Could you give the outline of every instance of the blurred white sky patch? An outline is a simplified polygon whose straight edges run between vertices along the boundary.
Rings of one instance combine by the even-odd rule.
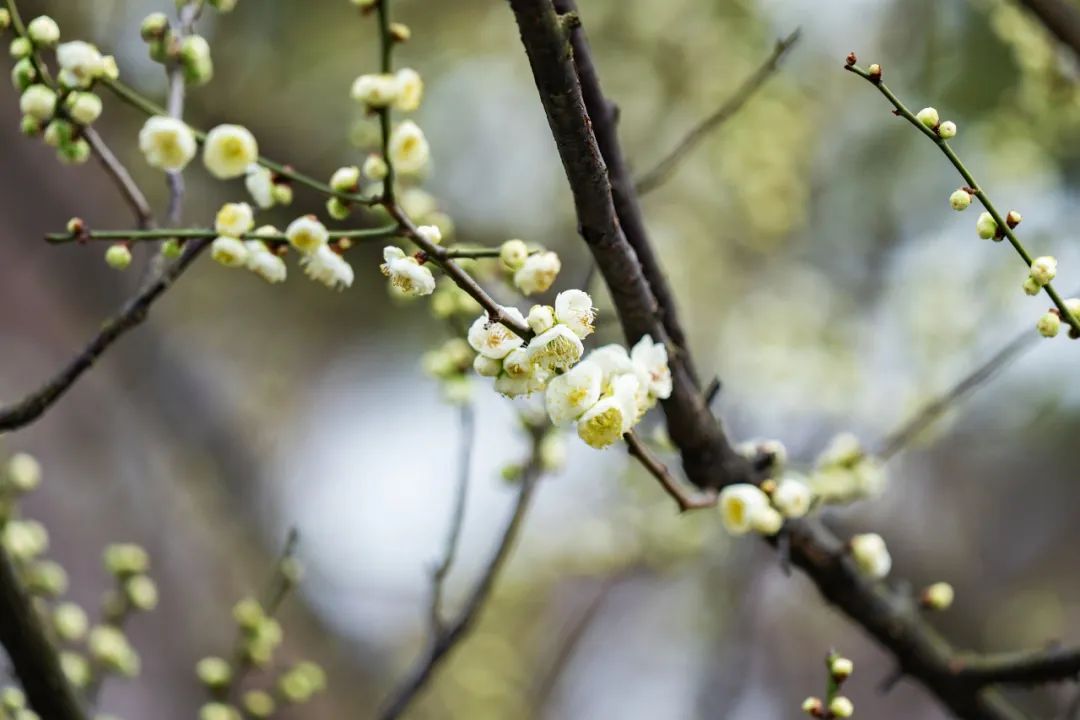
[[[429,589],[429,571],[443,550],[457,480],[459,427],[458,410],[443,403],[433,382],[422,377],[414,365],[401,362],[401,347],[372,354],[370,344],[364,354],[346,357],[315,380],[296,427],[304,428],[274,467],[279,475],[272,481],[283,489],[277,499],[281,526],[295,524],[301,532],[301,554],[310,569],[307,596],[342,633],[380,645],[394,645],[417,632],[425,620]],[[491,392],[484,378],[475,387],[478,435],[473,454],[472,483],[458,560],[448,585],[448,602],[455,604],[487,561],[511,511],[517,491],[499,477],[502,466],[522,460],[528,448],[510,401]],[[515,554],[509,571],[536,563],[546,554],[563,552],[574,529],[602,509],[603,501],[620,477],[626,455],[616,449],[597,454],[572,437],[566,437],[573,474],[545,477],[525,526],[521,551]]]
[[[441,199],[458,224],[477,232],[501,234],[509,226],[524,237],[542,241],[569,208],[560,201],[567,195],[561,167],[532,79],[517,73],[521,66],[500,55],[457,63],[430,86],[421,117],[434,119],[422,125],[432,145],[435,169],[429,189]],[[453,161],[463,156],[471,158],[469,162]]]

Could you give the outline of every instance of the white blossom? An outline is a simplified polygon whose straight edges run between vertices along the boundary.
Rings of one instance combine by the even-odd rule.
[[[214,240],[211,247],[211,256],[214,260],[227,267],[241,267],[246,264],[248,257],[248,250],[243,241],[231,236],[221,236]]]
[[[354,278],[354,273],[352,268],[345,259],[325,244],[318,245],[312,252],[305,255],[301,261],[307,276],[323,284],[332,289],[341,289],[351,286]]]
[[[427,165],[430,154],[430,150],[427,140],[419,126],[411,121],[404,121],[392,130],[388,151],[389,157],[394,167],[401,172],[414,174],[422,171]]]
[[[666,346],[661,343],[654,343],[650,335],[646,334],[634,346],[631,351],[630,356],[636,370],[645,381],[650,399],[668,399],[672,391],[672,378],[668,364],[668,356]]]
[[[275,205],[273,174],[270,170],[256,163],[252,163],[247,169],[245,179],[245,186],[258,207],[262,209],[269,209]]]
[[[556,253],[549,251],[528,256],[521,267],[515,273],[513,279],[515,285],[523,294],[528,295],[543,292],[549,289],[554,282],[561,268],[561,261]]]
[[[721,492],[718,501],[722,522],[727,532],[733,535],[743,535],[753,530],[758,517],[770,508],[768,496],[756,486],[745,483],[740,483],[727,486]]]
[[[60,28],[54,19],[47,15],[43,15],[35,18],[26,25],[27,34],[34,44],[40,47],[50,47],[56,44],[60,38]]]
[[[521,337],[501,323],[492,323],[485,313],[475,320],[468,332],[467,337],[470,346],[479,353],[489,358],[501,360],[514,349],[520,347],[524,342]],[[513,319],[523,325],[525,321],[520,311],[512,307],[503,307],[502,310]]]
[[[478,375],[485,377],[498,377],[503,369],[503,363],[499,360],[488,357],[482,354],[478,354],[474,359],[473,366]]]
[[[227,203],[220,208],[215,219],[215,231],[220,235],[238,238],[251,231],[254,226],[254,217],[252,207],[246,203]]]
[[[105,67],[104,59],[98,48],[91,44],[83,41],[72,41],[58,45],[56,52],[57,62],[61,69],[60,81],[69,87],[87,88],[99,77],[104,73]]]
[[[786,518],[797,518],[805,516],[809,510],[812,499],[812,492],[806,484],[793,478],[785,478],[779,482],[771,497],[772,503]]]
[[[250,240],[245,242],[245,246],[249,252],[246,264],[247,268],[271,284],[282,282],[286,279],[287,269],[283,259],[270,250],[262,240]]]
[[[1040,286],[1044,286],[1050,283],[1056,275],[1058,262],[1053,256],[1039,256],[1033,261],[1030,268],[1030,277]]]
[[[242,126],[231,124],[223,124],[215,127],[207,134],[203,151],[203,162],[212,175],[220,179],[229,179],[244,175],[250,165],[258,160],[258,144],[251,132]]]
[[[391,74],[364,74],[355,79],[351,88],[351,95],[353,99],[364,104],[369,108],[376,109],[384,108],[394,103],[397,99],[400,88],[397,78]]]
[[[558,324],[549,330],[532,338],[528,346],[528,354],[531,361],[535,364],[549,371],[560,370],[567,370],[580,360],[584,352],[584,348],[580,338],[565,325]]]
[[[431,271],[428,267],[420,264],[416,258],[406,255],[403,250],[395,246],[386,246],[384,250],[384,262],[380,267],[381,272],[391,280],[392,285],[406,295],[417,296],[429,295],[435,290],[435,281]]]
[[[566,326],[580,338],[583,339],[595,331],[594,323],[596,316],[596,310],[593,306],[592,299],[589,294],[581,290],[575,289],[559,293],[556,297],[554,305],[554,311],[557,322]]]
[[[434,225],[420,225],[416,231],[418,236],[424,240],[434,245],[438,245],[442,240],[442,233],[438,226]]]
[[[139,147],[149,164],[153,167],[170,172],[178,172],[184,169],[197,152],[197,145],[194,134],[188,126],[180,120],[163,116],[155,116],[148,119],[139,133]]]
[[[405,112],[411,112],[418,109],[422,99],[424,86],[420,74],[410,68],[405,68],[398,71],[395,76],[397,87],[397,93],[393,104],[395,109]]]
[[[546,392],[546,408],[552,423],[558,426],[565,426],[575,421],[600,400],[602,371],[599,366],[589,361],[583,361],[566,373],[555,377],[549,381]]]
[[[547,305],[535,305],[531,307],[527,317],[527,322],[533,333],[538,335],[551,329],[556,324],[554,308]]]
[[[892,561],[884,541],[881,536],[875,533],[854,535],[850,541],[851,556],[860,570],[873,579],[881,579],[887,576],[891,569]]]
[[[329,235],[325,226],[312,215],[306,215],[295,219],[286,229],[286,236],[292,246],[302,253],[309,254],[316,252],[327,244]]]

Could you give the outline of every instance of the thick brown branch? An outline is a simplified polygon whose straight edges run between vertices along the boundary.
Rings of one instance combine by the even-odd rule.
[[[492,556],[459,612],[447,622],[436,625],[428,647],[405,680],[395,688],[378,714],[379,720],[392,720],[401,716],[429,683],[435,671],[466,635],[478,618],[490,595],[496,580],[510,555],[518,537],[542,472],[539,452],[540,430],[534,430],[532,454],[523,470],[517,500],[511,515]]]
[[[637,237],[643,254],[637,252],[624,231],[632,227],[632,214],[622,217],[617,212],[604,155],[593,132],[595,125],[586,108],[568,34],[577,16],[557,14],[551,0],[510,0],[532,71],[573,196],[580,232],[590,249],[610,291],[627,340],[632,343],[647,334],[667,345],[671,354],[673,393],[664,404],[670,435],[682,453],[684,468],[691,481],[700,486],[720,485],[747,479],[750,470],[747,462],[736,454],[704,401],[684,348],[674,340],[666,326],[654,291],[662,277],[642,229]],[[655,277],[646,277],[643,256],[655,265]],[[669,298],[667,313],[674,319],[674,307]],[[629,201],[634,202],[631,185],[627,186]]]
[[[88,717],[78,697],[62,671],[57,650],[52,643],[33,600],[19,581],[10,558],[0,543],[0,640],[26,694],[30,706],[40,717],[50,720],[84,720]]]
[[[1080,676],[1080,648],[1051,648],[995,654],[962,654],[954,662],[957,676],[980,685],[1001,684],[1032,685],[1076,679]]]
[[[97,359],[102,353],[124,334],[144,321],[153,303],[164,294],[209,243],[209,239],[191,241],[182,256],[150,279],[139,292],[128,300],[116,315],[107,321],[99,332],[68,364],[40,388],[22,400],[6,408],[0,408],[0,433],[11,431],[27,425],[35,420],[62,396]]]
[[[1042,23],[1053,34],[1063,43],[1069,47],[1076,56],[1080,59],[1080,11],[1073,5],[1063,0],[1019,0],[1020,4],[1028,8]]]
[[[733,95],[729,98],[716,110],[691,129],[673,149],[649,171],[645,173],[637,180],[635,187],[638,194],[643,195],[655,189],[670,179],[677,167],[702,140],[736,114],[761,89],[777,70],[782,59],[798,40],[800,31],[797,29],[788,36],[777,41],[773,51],[763,64],[739,86]]]

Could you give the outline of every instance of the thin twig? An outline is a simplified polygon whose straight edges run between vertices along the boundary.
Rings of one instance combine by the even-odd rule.
[[[169,116],[179,120],[183,120],[186,92],[186,84],[183,63],[175,59],[167,72],[169,87],[167,109]],[[170,225],[179,225],[182,219],[185,187],[182,170],[167,172],[167,182],[169,189],[169,199],[167,215]],[[177,41],[180,42],[193,32],[194,23],[202,8],[202,0],[198,0],[182,6],[179,11],[179,26],[176,35]]]
[[[881,80],[881,74],[873,75],[868,71],[854,64],[854,54],[844,66],[846,70],[863,78],[876,87],[895,109],[895,114],[905,119],[924,135],[933,141],[956,169],[967,184],[967,188],[972,195],[977,198],[996,223],[999,235],[1007,240],[1029,268],[1033,261],[1031,256],[1005,218],[999,211],[946,140],[939,135],[937,131],[926,126],[913,114]],[[1059,311],[1061,320],[1071,326],[1073,336],[1080,338],[1080,318],[1074,316],[1051,283],[1046,283],[1043,289]]]
[[[391,693],[378,714],[379,720],[394,720],[403,714],[426,686],[439,666],[467,634],[485,606],[495,583],[515,544],[542,472],[539,449],[542,432],[533,427],[531,457],[522,472],[517,499],[510,518],[491,557],[460,611],[441,626],[429,640],[428,646],[405,679]]]
[[[881,440],[878,449],[874,454],[876,458],[886,462],[917,438],[952,407],[976,389],[993,378],[1000,371],[1023,355],[1041,344],[1041,337],[1025,329],[986,361],[968,374],[942,395],[927,404],[912,417]]]
[[[150,229],[154,227],[155,223],[151,206],[143,193],[126,168],[118,159],[94,128],[88,126],[83,129],[83,136],[87,141],[93,153],[110,176],[131,208],[135,216],[137,225],[141,229]]]
[[[0,409],[0,433],[9,432],[29,424],[39,417],[60,398],[101,355],[107,349],[124,334],[144,321],[151,307],[209,244],[210,239],[202,239],[189,244],[185,249],[184,254],[173,263],[165,266],[148,281],[137,294],[127,300],[119,310],[67,365],[41,387],[17,403]]]
[[[691,129],[673,149],[650,170],[642,175],[635,183],[635,189],[639,195],[644,195],[654,190],[671,178],[678,166],[702,140],[739,112],[742,108],[767,82],[775,73],[785,55],[798,41],[801,31],[797,29],[788,36],[777,41],[772,52],[762,65],[740,85],[734,93],[716,110]]]
[[[632,429],[623,436],[628,448],[629,453],[639,461],[645,469],[656,478],[662,487],[676,502],[681,512],[686,512],[690,510],[714,507],[717,501],[717,495],[715,491],[708,491],[703,494],[693,495],[681,486],[680,482],[674,478],[669,470],[651,451]]]
[[[442,559],[432,572],[432,591],[430,612],[431,630],[433,634],[440,632],[442,627],[442,602],[446,579],[455,561],[464,524],[464,520],[471,475],[471,459],[475,436],[475,419],[473,407],[467,402],[460,406],[460,426],[458,478],[453,509]]]
[[[196,239],[215,238],[218,234],[214,228],[170,228],[141,231],[123,230],[84,231],[76,234],[68,233],[52,233],[45,236],[46,241],[51,244],[82,243],[91,241],[112,242],[118,241],[137,242],[156,242],[171,239]],[[328,231],[329,240],[370,240],[391,238],[399,234],[399,226],[395,224],[374,228]],[[264,234],[249,232],[239,236],[243,239],[256,239],[272,244],[285,244],[289,242],[285,234]]]

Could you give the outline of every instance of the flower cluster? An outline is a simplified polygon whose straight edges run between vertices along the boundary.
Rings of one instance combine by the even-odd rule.
[[[527,245],[521,239],[512,239],[503,243],[500,249],[500,260],[503,267],[511,273],[514,286],[524,295],[531,295],[546,292],[553,284],[561,269],[561,261],[556,253],[549,251],[530,252]]]
[[[849,433],[841,433],[833,438],[817,458],[815,466],[806,481],[821,501],[832,504],[849,502],[879,495],[884,489],[887,478],[884,468],[879,460],[865,451],[857,438]]]
[[[95,83],[102,79],[115,80],[119,74],[115,58],[103,54],[93,44],[78,40],[60,43],[60,27],[50,16],[38,16],[27,25],[26,34],[16,37],[10,45],[10,54],[16,60],[11,76],[14,87],[20,94],[20,109],[23,114],[21,127],[24,133],[31,136],[41,135],[46,144],[57,149],[58,158],[63,162],[82,163],[88,159],[91,149],[83,134],[83,129],[97,120],[103,109],[102,99],[92,91]],[[41,52],[54,47],[58,71],[55,81],[50,77]]]
[[[408,296],[421,296],[433,294],[436,286],[434,277],[430,269],[414,256],[408,256],[398,246],[386,246],[384,250],[384,261],[379,270],[389,279],[393,287],[402,294]],[[418,230],[435,243],[442,237],[436,226],[423,226]]]
[[[937,136],[944,140],[952,139],[957,133],[957,127],[955,123],[951,121],[941,121],[937,110],[932,107],[922,108],[916,115],[916,119],[927,128],[937,134]]]

